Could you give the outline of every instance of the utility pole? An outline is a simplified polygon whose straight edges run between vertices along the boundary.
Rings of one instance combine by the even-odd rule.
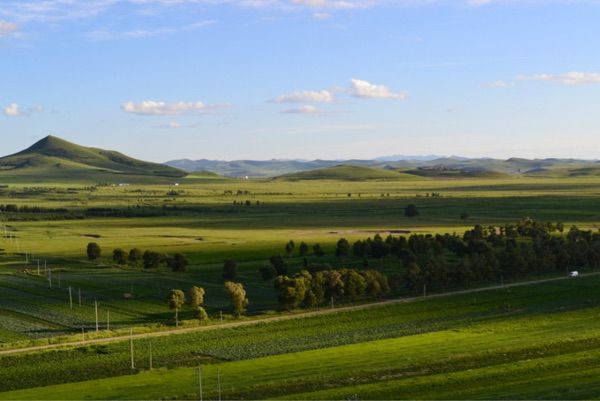
[[[221,401],[221,387],[220,372],[220,368],[217,368],[217,375],[218,393],[218,401]]]
[[[426,297],[427,295],[427,286],[425,283],[423,286],[423,297]]]
[[[98,312],[98,304],[96,298],[95,300],[95,316],[96,328],[96,332],[99,332]]]
[[[331,309],[334,309],[334,297],[332,296],[331,295],[330,302]]]
[[[152,344],[150,340],[149,345],[149,369],[152,370],[153,370],[153,361],[152,348]]]
[[[68,287],[69,297],[70,308],[72,311],[73,307],[72,292],[72,287],[70,286]]]
[[[202,381],[202,366],[199,366],[198,369],[198,397],[199,401],[203,401]]]
[[[48,277],[49,287],[52,288],[52,273],[50,268],[48,271]]]
[[[134,370],[135,370],[134,354],[133,341],[133,336],[132,329],[130,329],[130,347],[131,365],[131,369]]]

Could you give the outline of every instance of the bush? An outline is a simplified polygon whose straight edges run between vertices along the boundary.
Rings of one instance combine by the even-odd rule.
[[[87,255],[88,259],[93,261],[99,259],[101,255],[101,250],[100,246],[96,243],[92,242],[87,245]]]
[[[415,204],[408,204],[410,205],[406,206],[404,213],[406,217],[415,217],[419,215],[419,211]]]
[[[224,262],[223,269],[222,277],[227,280],[234,280],[236,276],[237,272],[237,265],[235,261],[229,259]]]

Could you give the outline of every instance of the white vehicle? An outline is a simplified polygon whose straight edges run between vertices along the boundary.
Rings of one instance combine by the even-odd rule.
[[[569,273],[569,277],[575,277],[579,276],[579,275],[578,271],[572,271]]]

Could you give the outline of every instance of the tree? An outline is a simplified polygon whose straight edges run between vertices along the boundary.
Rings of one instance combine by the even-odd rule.
[[[189,303],[190,307],[197,311],[196,315],[201,324],[209,318],[205,310],[202,306],[204,301],[205,290],[201,287],[193,286],[189,291],[188,296],[189,294]]]
[[[342,277],[344,284],[344,290],[345,294],[349,297],[351,301],[355,301],[364,294],[367,286],[367,282],[363,276],[354,270],[344,270]]]
[[[410,263],[407,267],[404,277],[405,280],[409,289],[414,289],[412,290],[418,289],[422,282],[422,273],[420,267],[415,263]]]
[[[419,211],[415,204],[410,204],[405,208],[404,215],[407,217],[415,217],[419,215]]]
[[[286,244],[285,249],[285,251],[288,257],[292,257],[291,256],[295,248],[295,244],[293,240],[291,240]]]
[[[128,261],[131,266],[138,267],[143,258],[143,254],[141,250],[137,248],[134,248],[129,251],[128,257]]]
[[[249,302],[246,296],[246,292],[242,284],[230,281],[225,281],[224,286],[225,290],[229,297],[230,297],[233,311],[236,317],[239,317],[245,310]]]
[[[299,246],[299,254],[304,257],[308,252],[308,245],[303,241],[302,241]]]
[[[259,270],[259,272],[261,276],[264,281],[270,280],[277,276],[277,272],[273,266],[269,264],[269,265],[262,266]]]
[[[197,310],[197,312],[196,316],[200,323],[201,324],[209,320],[208,315],[206,311],[203,307],[199,307]]]
[[[183,291],[179,289],[172,289],[168,297],[167,296],[167,301],[170,310],[175,310],[175,319],[176,325],[177,327],[179,322],[178,317],[180,308],[185,304],[185,295]]]
[[[314,307],[319,305],[323,303],[325,298],[326,275],[324,271],[320,271],[313,274],[310,280],[309,287],[306,293],[304,302],[307,307]],[[308,272],[302,271],[301,274],[309,274]]]
[[[96,243],[92,242],[87,245],[87,256],[89,260],[94,261],[101,257],[101,250],[100,246]]]
[[[120,265],[124,265],[127,263],[127,259],[128,255],[123,249],[119,248],[113,250],[113,260],[116,264]]]
[[[313,246],[313,252],[317,257],[321,257],[325,255],[325,253],[321,246],[318,243]]]
[[[344,282],[342,276],[340,272],[335,270],[325,272],[325,296],[328,298],[332,298],[344,295]]]
[[[230,259],[224,261],[222,277],[227,280],[234,280],[236,276],[237,270],[237,265],[235,261]]]
[[[277,275],[285,275],[287,272],[287,267],[285,266],[285,262],[283,258],[279,255],[275,255],[270,258],[270,263],[273,267],[277,273]]]
[[[205,290],[202,287],[192,286],[188,293],[189,297],[189,304],[191,308],[196,309],[197,309],[203,305],[204,301]]]
[[[281,307],[287,310],[291,310],[297,308],[304,299],[306,294],[308,284],[306,279],[303,275],[299,275],[292,278],[285,276],[278,276],[274,283],[274,287],[278,294],[278,299]]]
[[[348,241],[344,238],[341,238],[337,243],[336,248],[336,252],[335,250],[336,257],[341,258],[348,256],[350,252],[350,245]]]
[[[163,258],[161,254],[156,252],[150,251],[149,252],[148,250],[144,252],[143,257],[143,265],[145,269],[156,268],[158,268],[160,263],[162,259]]]
[[[189,261],[187,259],[183,254],[179,253],[178,253],[171,257],[167,258],[166,261],[168,267],[174,272],[185,272],[188,265],[189,265]]]

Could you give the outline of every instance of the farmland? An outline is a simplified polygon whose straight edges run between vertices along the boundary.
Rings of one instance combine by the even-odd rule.
[[[173,314],[164,301],[170,289],[203,286],[211,326],[219,325],[222,312],[226,326],[135,341],[136,369],[131,370],[128,340],[1,356],[0,395],[8,399],[73,398],[188,398],[195,394],[195,367],[201,363],[207,378],[206,397],[215,397],[214,377],[217,367],[223,378],[224,396],[232,398],[346,398],[356,393],[365,398],[392,398],[398,391],[412,398],[444,398],[463,390],[466,397],[537,397],[551,387],[540,385],[540,393],[517,386],[517,377],[541,368],[551,377],[559,366],[593,366],[598,341],[593,316],[598,313],[597,276],[454,296],[290,320],[227,328],[228,322],[235,321],[222,286],[223,259],[234,259],[238,264],[236,280],[245,285],[250,303],[244,321],[281,315],[272,281],[263,279],[258,270],[274,255],[283,255],[288,240],[322,245],[325,256],[293,254],[284,258],[290,275],[300,271],[305,263],[362,269],[366,261],[350,257],[342,260],[333,253],[340,237],[353,241],[376,235],[462,233],[476,224],[491,225],[512,223],[526,217],[594,230],[600,219],[600,180],[588,177],[566,180],[554,178],[363,180],[239,180],[192,175],[177,185],[86,186],[56,183],[33,187],[23,183],[3,188],[0,203],[41,208],[38,212],[3,211],[0,268],[0,349],[80,340],[82,328],[87,339],[126,334],[131,327],[137,333],[173,328]],[[110,257],[114,248],[152,250],[167,254],[183,253],[190,262],[186,272],[175,273],[164,267],[149,269],[115,264]],[[395,257],[367,260],[369,266],[390,275],[404,275],[404,264]],[[501,284],[495,279],[468,284],[427,288],[430,294]],[[496,393],[485,393],[492,375],[505,375],[507,385]],[[84,251],[88,242],[98,242],[104,253],[99,260],[89,261]],[[185,305],[181,311],[182,327],[196,327],[195,312]],[[557,273],[534,273],[513,279],[508,276],[503,283],[556,277]],[[402,286],[393,290],[385,299],[412,297],[421,293]],[[404,212],[407,204],[418,205],[419,217],[406,217]],[[95,333],[95,301],[99,306],[99,333]],[[153,372],[148,371],[150,342],[153,350]],[[336,304],[346,306],[351,300],[341,298]],[[575,392],[573,397],[585,397],[592,393]],[[457,345],[443,354],[448,342]],[[565,390],[558,387],[548,398]],[[46,267],[52,271],[51,287]],[[73,307],[68,303],[71,286]],[[381,300],[364,298],[361,303]],[[379,353],[383,358],[365,357]]]
[[[400,389],[413,397],[442,398],[452,387],[425,384],[447,381],[457,377],[464,381],[466,371],[475,371],[475,376],[468,377],[482,392],[491,371],[507,375],[531,374],[541,366],[548,377],[560,369],[582,363],[591,367],[597,362],[600,339],[595,317],[600,311],[600,300],[596,289],[600,281],[596,276],[455,296],[338,314],[215,332],[197,333],[152,340],[156,372],[148,372],[148,340],[136,342],[138,369],[146,372],[107,381],[95,381],[7,393],[5,398],[11,399],[48,397],[54,399],[188,397],[193,396],[195,389],[195,369],[163,369],[177,366],[202,364],[207,378],[213,377],[219,367],[223,380],[224,396],[231,398],[261,398],[287,394],[292,398],[341,398],[355,393],[377,398],[388,398]],[[2,382],[29,387],[28,380],[40,382],[39,371],[50,372],[42,379],[52,382],[89,380],[94,377],[130,375],[128,342],[110,345],[85,347],[68,350],[2,358],[3,365],[12,367],[10,374],[2,376]],[[214,382],[206,386],[207,396],[215,396]],[[521,361],[514,372],[506,366],[512,361]],[[369,320],[360,319],[368,313]]]

